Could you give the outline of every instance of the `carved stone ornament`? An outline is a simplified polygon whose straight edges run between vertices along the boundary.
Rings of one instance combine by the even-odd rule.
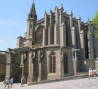
[[[40,63],[42,61],[43,55],[43,50],[40,50]]]
[[[35,57],[35,52],[32,52],[32,63],[34,61]]]
[[[44,57],[43,56],[43,50],[41,50],[40,53],[40,58]]]
[[[27,61],[26,60],[26,53],[23,53],[23,62]]]

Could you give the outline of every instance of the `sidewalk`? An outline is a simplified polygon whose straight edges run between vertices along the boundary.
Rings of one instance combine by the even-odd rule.
[[[28,87],[28,84],[24,84],[23,87],[20,87],[20,83],[13,83],[13,85],[11,89],[17,88],[15,89],[19,88],[17,89],[21,88]],[[0,82],[0,89],[4,89],[5,84],[2,82]],[[7,89],[7,88],[6,87],[6,89]],[[10,89],[10,88],[9,87],[9,89]]]
[[[0,84],[3,84],[5,82],[0,82]]]
[[[14,83],[12,88],[9,89],[18,89],[16,88],[21,89],[98,89],[98,76],[96,79],[92,78],[92,79],[85,78],[83,79],[69,80],[65,81],[67,80],[63,81],[56,82],[41,84],[29,86],[26,84],[24,84],[24,87],[20,87],[20,83]],[[0,89],[4,89],[4,83],[3,85],[1,81],[0,88]]]

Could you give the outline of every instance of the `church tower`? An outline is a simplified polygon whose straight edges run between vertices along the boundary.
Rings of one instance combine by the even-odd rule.
[[[37,18],[37,16],[35,8],[35,3],[33,2],[30,13],[29,12],[27,23],[27,38],[26,36],[27,41],[25,42],[27,42],[27,46],[31,47],[32,49],[32,44],[34,43],[35,37],[35,29]]]

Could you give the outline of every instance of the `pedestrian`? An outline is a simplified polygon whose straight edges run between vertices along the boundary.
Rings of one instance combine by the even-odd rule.
[[[14,79],[13,80],[13,76],[10,80],[11,87],[12,87]]]
[[[92,70],[93,69],[89,68],[89,80],[92,76]]]
[[[93,76],[95,80],[96,78],[96,71],[97,70],[93,69]]]
[[[6,86],[8,86],[8,89],[9,89],[9,81],[10,83],[9,78],[5,81],[5,85],[4,89],[6,89]]]
[[[24,79],[24,75],[21,79],[21,83],[20,88],[22,86],[23,88]]]

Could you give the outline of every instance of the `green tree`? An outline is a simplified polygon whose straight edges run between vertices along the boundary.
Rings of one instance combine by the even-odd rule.
[[[94,21],[95,26],[96,30],[97,28],[95,36],[98,37],[98,9],[95,15],[96,16],[92,18],[93,23]]]

